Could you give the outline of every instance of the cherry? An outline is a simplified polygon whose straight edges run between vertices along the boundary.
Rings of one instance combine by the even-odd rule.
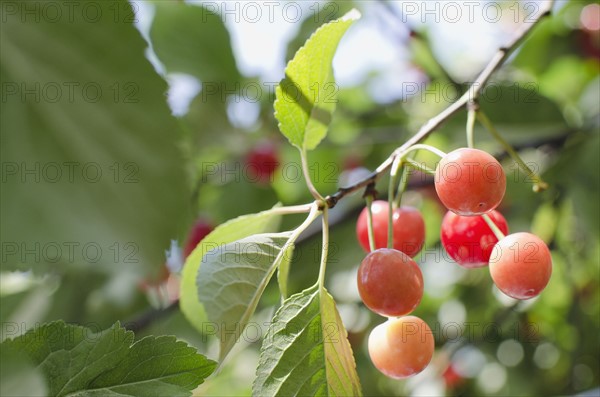
[[[481,150],[469,148],[461,148],[451,152],[441,159],[436,169],[434,183],[439,198],[446,207],[457,214],[467,216],[479,215],[489,212],[499,205],[505,193],[506,185],[506,177],[501,165],[493,156]]]
[[[441,242],[446,252],[460,265],[466,268],[473,268],[482,267],[487,265],[494,245],[499,241],[482,216],[463,216],[455,214],[454,212],[448,211],[442,220],[441,233]],[[494,210],[488,214],[491,219],[505,235],[508,233],[508,226],[504,217],[498,211]]]
[[[251,150],[246,157],[246,162],[247,176],[251,182],[257,182],[261,184],[272,183],[273,175],[279,164],[279,160],[275,146],[271,143],[261,143]]]
[[[541,239],[533,234],[521,232],[509,235],[499,241],[494,247],[492,251],[489,264],[490,273],[494,283],[504,294],[516,299],[529,299],[540,294],[548,283],[552,272],[552,259],[549,249]]]
[[[413,316],[400,317],[402,318],[391,319],[375,327],[371,332],[368,339],[368,350],[371,360],[376,368],[386,376],[396,379],[402,379],[416,374],[422,371],[430,362],[434,351],[434,339],[430,327],[420,318]]]
[[[453,364],[451,362],[447,367],[442,374],[442,378],[443,378],[448,388],[455,388],[463,383],[464,383],[465,379],[457,372]]]
[[[419,253],[424,243],[425,237],[425,224],[422,215],[416,208],[408,206],[404,206],[394,210],[392,220],[394,236],[393,243],[393,248],[403,252],[412,258]],[[373,229],[376,249],[387,247],[388,233],[389,206],[387,201],[378,200],[373,202],[371,208],[373,216]],[[368,233],[368,209],[364,208],[357,221],[356,231],[359,242],[365,251],[370,252]]]
[[[189,234],[184,247],[183,254],[186,259],[205,236],[209,234],[213,229],[212,225],[203,219],[198,219],[192,227]]]
[[[359,267],[357,278],[358,290],[361,298],[365,305],[374,312],[384,316],[401,316],[412,312],[420,303],[423,293],[423,277],[420,269],[414,260],[399,250],[383,248],[374,251],[368,254]]]

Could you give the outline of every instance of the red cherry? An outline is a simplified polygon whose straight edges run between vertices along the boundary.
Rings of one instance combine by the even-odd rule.
[[[362,300],[367,307],[376,313],[385,316],[401,316],[412,312],[420,303],[423,293],[423,277],[420,269],[414,260],[407,255],[398,250],[383,248],[369,253],[359,267],[357,278],[358,291]]]
[[[184,258],[187,258],[205,236],[209,234],[214,228],[206,221],[202,219],[198,219],[193,226],[189,234],[183,250]]]
[[[482,267],[487,265],[494,245],[499,241],[482,216],[460,216],[448,210],[442,221],[441,232],[441,241],[444,248],[451,258],[460,265],[467,268],[473,268]],[[491,219],[505,235],[508,233],[508,226],[504,217],[498,211],[494,210],[488,214]]]
[[[416,256],[423,246],[425,238],[425,224],[422,215],[416,208],[408,206],[404,206],[394,210],[392,221],[394,234],[393,244],[393,248],[403,252],[411,257]],[[387,201],[378,200],[373,202],[371,208],[373,216],[373,229],[376,249],[387,247],[388,233],[389,206]],[[359,242],[365,251],[370,252],[368,233],[368,213],[367,208],[364,208],[357,221],[356,231]]]
[[[279,165],[279,159],[274,145],[270,143],[264,143],[258,145],[247,154],[245,167],[247,178],[252,182],[257,182],[261,184],[272,182],[274,173]]]
[[[447,154],[439,163],[436,169],[434,184],[438,195],[443,204],[450,210],[460,215],[471,216],[484,214],[496,208],[501,202],[506,190],[506,177],[501,165],[495,158],[486,152],[477,149],[467,148],[461,148]]]
[[[458,373],[456,371],[453,364],[449,364],[448,366],[443,373],[442,376],[448,388],[455,388],[455,387],[460,385],[460,384],[464,383],[465,379]]]
[[[427,367],[433,355],[435,344],[431,328],[421,319],[414,316],[391,319],[375,327],[369,335],[368,344],[368,350],[371,360],[377,369],[390,378],[401,379],[417,374]]]
[[[491,276],[496,286],[505,294],[516,299],[529,299],[539,295],[548,283],[552,272],[552,260],[550,252],[545,243],[538,237],[529,233],[517,233],[506,236],[494,246],[490,258],[489,267]]]
[[[350,156],[345,157],[343,161],[343,170],[350,170],[363,166],[363,163],[361,159],[358,155],[348,155]]]

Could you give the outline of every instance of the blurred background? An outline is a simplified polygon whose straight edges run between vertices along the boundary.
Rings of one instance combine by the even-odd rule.
[[[2,8],[2,270],[0,282],[2,338],[13,337],[42,322],[58,319],[104,329],[118,319],[142,335],[174,333],[214,359],[218,354],[217,338],[197,332],[178,309],[179,271],[192,246],[218,224],[237,216],[265,210],[280,202],[287,206],[312,201],[301,175],[299,154],[279,133],[273,114],[274,87],[283,78],[285,65],[316,28],[356,7],[363,15],[342,40],[334,60],[337,106],[327,139],[308,158],[314,186],[325,195],[368,174],[424,123],[459,97],[496,52],[522,24],[530,23],[540,4],[531,1],[419,2],[402,1],[202,2],[84,2],[71,19],[40,3],[28,13],[20,6]],[[556,1],[553,16],[543,22],[492,79],[481,98],[481,106],[503,136],[515,146],[525,161],[551,185],[546,192],[535,194],[528,179],[487,131],[477,125],[474,144],[502,159],[509,182],[501,208],[511,232],[530,231],[540,236],[551,248],[554,266],[551,281],[539,298],[517,303],[494,288],[487,268],[467,270],[454,263],[440,248],[439,229],[445,210],[437,200],[430,177],[413,173],[403,202],[420,208],[426,220],[426,246],[417,259],[425,278],[425,296],[414,314],[428,322],[436,338],[436,353],[428,370],[406,381],[391,380],[378,373],[367,357],[366,338],[373,327],[385,320],[362,306],[355,285],[357,267],[365,254],[355,240],[355,222],[363,203],[359,193],[346,198],[332,211],[331,248],[327,282],[349,333],[365,395],[587,395],[600,396],[600,217],[599,198],[600,7],[595,1]],[[250,395],[262,335],[280,298],[276,283],[270,283],[253,320],[260,332],[245,335],[220,371],[197,390],[197,395]],[[310,229],[300,238],[291,268],[290,289],[295,293],[313,284],[318,275],[319,230]],[[466,145],[464,111],[445,124],[425,142],[447,151]],[[285,218],[282,230],[295,227],[301,218]],[[424,154],[418,159],[435,166],[435,158]],[[386,180],[376,186],[384,198]]]

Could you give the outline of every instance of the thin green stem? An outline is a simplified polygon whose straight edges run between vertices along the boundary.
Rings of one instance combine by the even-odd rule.
[[[435,170],[428,167],[424,164],[420,163],[412,159],[409,158],[405,159],[405,162],[412,167],[418,170],[431,175],[435,175]]]
[[[401,202],[404,191],[405,192],[408,185],[409,175],[409,168],[405,165],[404,167],[403,165],[402,173],[399,185],[398,186],[398,190],[396,194],[394,205],[394,208],[400,208],[401,206]]]
[[[511,144],[506,141],[496,129],[491,121],[482,111],[477,113],[477,117],[481,123],[503,147],[510,156],[519,166],[534,182],[533,190],[536,192],[542,191],[548,188],[548,184],[542,180],[540,176],[538,175],[525,163],[514,149]]]
[[[393,245],[393,213],[396,207],[394,197],[394,191],[397,184],[398,171],[402,164],[402,157],[397,157],[392,165],[389,182],[388,191],[388,230],[387,247],[392,249]]]
[[[466,128],[466,132],[467,144],[469,148],[474,148],[474,126],[477,115],[477,110],[473,107],[469,107]]]
[[[408,186],[408,182],[410,174],[410,171],[406,163],[412,160],[415,155],[414,153],[409,153],[402,156],[398,156],[399,162],[399,167],[392,168],[392,175],[395,175],[400,167],[402,171],[395,198],[394,203],[394,209],[401,207],[401,201],[403,194]],[[402,160],[400,163],[400,158]]]
[[[402,153],[402,156],[405,156],[407,153],[418,150],[426,150],[430,152],[435,154],[441,158],[445,157],[446,153],[432,146],[425,144],[416,144],[412,145],[408,148]]]
[[[304,222],[293,231],[286,242],[282,247],[277,256],[274,262],[281,264],[284,255],[288,254],[288,249],[295,243],[298,238],[314,221],[319,215],[321,211],[320,209],[323,205],[323,203],[319,201],[316,201],[307,205],[310,206],[310,211]],[[284,300],[283,291],[281,291],[281,304]],[[297,207],[303,207],[302,205]],[[327,208],[325,205],[325,211]]]
[[[319,282],[320,290],[324,290],[325,275],[328,256],[329,246],[329,229],[328,212],[328,208],[325,206],[323,210],[322,217],[322,246],[320,266],[318,283]]]
[[[267,211],[273,214],[283,215],[294,214],[306,213],[310,212],[315,203],[308,203],[310,204],[298,205],[294,206],[276,207],[272,209]]]
[[[392,249],[393,245],[393,237],[394,239],[393,230],[393,216],[394,212],[393,205],[393,194],[390,194],[388,200],[388,222],[387,232],[388,230],[387,237],[387,247]]]
[[[294,243],[301,233],[308,228],[313,221],[318,217],[320,213],[319,204],[321,202],[316,201],[310,204],[310,211],[307,217],[303,223],[297,228],[293,231],[288,242],[290,244]],[[283,252],[287,249],[289,244],[286,243],[281,251]]]
[[[369,241],[370,251],[374,251],[375,249],[375,241],[373,227],[372,204],[373,200],[373,196],[369,195],[364,199],[366,200],[367,214],[368,237]]]
[[[498,240],[502,240],[505,236],[504,234],[493,221],[489,216],[488,214],[483,214],[482,217],[487,224],[491,229]]]
[[[309,190],[312,196],[317,200],[324,200],[320,193],[316,190],[310,177],[310,174],[308,166],[308,162],[307,158],[308,158],[306,150],[301,150],[301,161],[303,174]]]

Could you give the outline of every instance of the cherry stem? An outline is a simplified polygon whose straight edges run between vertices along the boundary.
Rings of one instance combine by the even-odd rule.
[[[309,190],[312,195],[315,199],[319,201],[323,201],[324,199],[316,189],[314,186],[312,181],[310,177],[307,160],[307,153],[305,149],[301,149],[301,159],[303,175],[306,182]]]
[[[435,175],[435,170],[428,167],[424,164],[420,163],[412,159],[408,158],[404,160],[407,162],[406,163],[412,167],[422,172],[426,173],[430,175]]]
[[[403,156],[408,153],[417,150],[426,150],[436,155],[441,158],[445,157],[446,153],[430,145],[424,144],[414,144],[409,147],[403,154]]]
[[[483,214],[482,217],[487,224],[493,232],[496,237],[499,241],[503,239],[505,236],[504,234],[493,221],[489,216],[488,214]]]
[[[467,106],[468,108],[468,112],[466,128],[466,132],[467,144],[469,148],[474,148],[474,125],[476,120],[478,109],[477,111],[476,102],[469,102]]]
[[[435,175],[435,171],[430,169],[424,165],[418,163],[410,156],[414,151],[423,150],[427,150],[441,157],[447,155],[442,151],[429,145],[421,144],[415,144],[410,147],[401,155],[397,156],[392,163],[388,191],[388,203],[389,207],[388,214],[388,229],[387,248],[393,248],[393,213],[395,209],[401,206],[401,199],[407,185],[408,179],[408,167],[405,165],[411,165],[417,169]],[[398,174],[401,167],[402,169],[402,178],[398,187],[398,191],[394,199],[394,190],[397,184]]]
[[[294,214],[306,213],[310,212],[314,204],[310,202],[309,204],[299,205],[294,206],[276,207],[267,211],[273,214],[279,214],[283,215]]]
[[[394,190],[397,184],[398,172],[403,165],[402,157],[398,156],[394,161],[392,165],[389,182],[388,191],[388,230],[387,247],[392,249],[393,245],[393,213],[395,209],[399,204],[399,200],[397,206],[394,196]],[[403,193],[398,190],[398,194],[400,195]]]
[[[367,217],[368,235],[370,251],[375,251],[375,241],[373,227],[373,221],[372,210],[371,206],[373,201],[373,195],[366,193],[365,201],[366,199]]]
[[[328,208],[325,206],[322,213],[322,245],[321,258],[318,283],[319,282],[320,290],[324,290],[325,275],[327,262],[328,258],[329,236]]]
[[[389,194],[388,203],[388,226],[387,247],[389,248],[393,248],[393,237],[394,239],[393,230],[393,215],[394,211],[393,206],[393,192]]]
[[[401,200],[404,192],[405,192],[408,185],[409,175],[409,170],[407,166],[403,163],[401,164],[402,168],[402,173],[400,177],[400,182],[398,186],[398,190],[395,197],[394,204],[394,208],[401,208]],[[406,162],[413,159],[407,156],[407,157],[404,161]]]
[[[481,111],[477,113],[477,117],[481,123],[503,147],[510,156],[519,166],[534,182],[533,188],[534,192],[539,192],[548,189],[548,184],[542,180],[540,176],[535,173],[522,159],[510,143],[504,139],[494,126],[490,119]]]

